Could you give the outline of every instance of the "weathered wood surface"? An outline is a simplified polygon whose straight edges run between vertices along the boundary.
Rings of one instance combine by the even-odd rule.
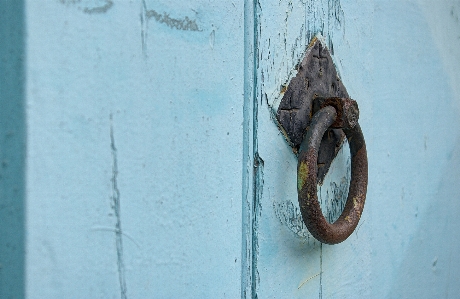
[[[454,298],[459,294],[460,248],[458,179],[460,175],[459,113],[460,105],[460,6],[458,1],[352,1],[326,0],[217,2],[198,0],[172,3],[168,1],[74,0],[38,1],[0,1],[0,60],[0,221],[0,298],[341,298]],[[281,88],[289,79],[311,38],[320,32],[324,36],[348,92],[360,106],[360,124],[366,137],[369,159],[369,184],[366,205],[357,231],[340,245],[322,245],[311,238],[300,220],[296,190],[296,158],[272,118]],[[325,213],[333,220],[340,213],[349,180],[349,160],[345,144],[319,191]]]
[[[252,266],[255,276],[251,295],[260,298],[306,298],[318,296],[322,298],[414,298],[455,297],[459,293],[457,279],[460,260],[456,254],[460,245],[460,235],[456,228],[460,223],[458,186],[459,168],[458,120],[460,99],[460,44],[459,3],[451,1],[288,1],[275,4],[269,1],[258,1],[254,8],[256,33],[254,39],[257,51],[255,57],[256,91],[254,108],[257,119],[254,163],[264,167],[256,172],[256,191],[253,199],[256,215]],[[270,118],[270,110],[277,102],[282,86],[286,84],[311,37],[319,32],[323,35],[332,52],[343,81],[351,97],[358,101],[360,109],[360,123],[366,137],[369,159],[369,183],[367,201],[359,227],[349,239],[337,246],[321,245],[312,239],[301,223],[296,200],[296,158]],[[340,214],[347,188],[347,149],[345,149],[320,190],[324,212],[334,218]]]

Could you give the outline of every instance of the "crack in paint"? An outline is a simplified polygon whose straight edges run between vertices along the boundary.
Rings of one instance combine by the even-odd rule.
[[[258,236],[259,232],[259,219],[261,215],[261,202],[263,194],[263,186],[264,182],[263,175],[264,161],[256,151],[254,159],[254,186],[253,190],[254,194],[253,201],[254,199],[253,207],[252,240],[252,284],[251,288],[252,292],[252,298],[258,298],[258,287],[260,283],[260,277],[257,265],[258,262],[259,250]]]
[[[91,228],[91,231],[103,231],[119,233],[131,240],[134,245],[136,245],[137,248],[141,248],[139,244],[133,237],[126,233],[118,230],[116,228],[101,226],[95,226]]]
[[[252,219],[252,228],[251,281],[251,299],[258,299],[258,288],[260,284],[260,276],[258,268],[259,246],[258,240],[259,228],[259,219],[261,215],[261,204],[264,180],[263,179],[264,160],[259,156],[258,149],[258,116],[259,106],[258,97],[261,96],[261,102],[262,100],[262,92],[257,90],[258,84],[259,56],[259,38],[261,31],[261,25],[259,21],[261,8],[258,0],[253,1],[253,16],[254,20],[253,33],[253,40],[255,47],[253,51],[253,87],[252,91],[253,101],[252,129],[253,137],[253,174]]]
[[[308,278],[301,283],[298,287],[298,289],[299,289],[309,281],[314,278],[319,276],[321,273],[319,273],[315,275]]]
[[[147,10],[145,0],[142,1],[140,17],[141,29],[141,45],[142,53],[144,54],[144,58],[146,55],[146,48],[147,28],[147,21],[145,20],[146,10]]]
[[[241,275],[241,299],[250,299],[251,293],[252,277],[252,213],[251,182],[252,178],[250,168],[251,170],[252,157],[251,157],[253,141],[252,130],[252,120],[253,111],[252,107],[254,100],[253,70],[254,66],[254,53],[253,48],[254,44],[254,30],[253,26],[254,18],[253,11],[254,5],[252,0],[244,0],[244,58],[244,81],[243,126],[243,136],[242,191],[242,212],[243,216],[242,235]]]
[[[241,299],[257,298],[257,290],[259,275],[257,267],[258,250],[257,233],[259,217],[254,214],[260,213],[260,199],[262,186],[258,183],[263,176],[263,160],[258,157],[257,148],[257,118],[258,110],[257,91],[258,43],[258,8],[256,0],[244,0],[244,27],[245,35],[244,42],[244,51],[245,55],[244,66],[244,104],[243,108],[244,112],[243,135],[244,144],[243,153],[243,201],[242,210],[243,214],[242,245],[242,256]],[[259,195],[259,199],[255,198]]]
[[[127,290],[125,276],[125,270],[123,256],[123,247],[122,236],[123,234],[121,224],[120,196],[120,192],[118,188],[117,182],[118,172],[117,149],[115,145],[113,125],[113,117],[110,113],[110,134],[111,144],[112,166],[112,180],[111,178],[112,186],[112,208],[114,213],[116,217],[115,229],[116,241],[117,261],[119,281],[120,285],[121,297],[123,299],[127,299]]]
[[[322,279],[323,273],[323,262],[322,264],[323,256],[323,243],[320,243],[320,271],[319,275],[320,277],[319,281],[320,285],[319,292],[319,299],[322,299],[323,297]]]
[[[282,225],[286,226],[295,236],[306,241],[309,244],[313,244],[317,241],[311,235],[308,230],[303,220],[298,203],[295,204],[291,201],[288,200],[284,201],[273,201],[273,208],[276,216]]]

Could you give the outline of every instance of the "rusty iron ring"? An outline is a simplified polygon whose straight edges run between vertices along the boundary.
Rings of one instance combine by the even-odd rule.
[[[311,234],[318,240],[323,243],[334,244],[340,243],[349,237],[356,227],[360,219],[363,209],[366,197],[368,178],[368,167],[366,147],[364,138],[359,124],[356,121],[352,128],[346,126],[342,128],[349,143],[351,158],[351,179],[347,201],[343,211],[339,218],[332,224],[327,221],[322,213],[317,194],[317,162],[318,152],[322,137],[328,128],[336,122],[337,112],[335,108],[331,106],[326,106],[314,114],[306,136],[303,141],[300,148],[298,162],[298,198],[303,220]]]

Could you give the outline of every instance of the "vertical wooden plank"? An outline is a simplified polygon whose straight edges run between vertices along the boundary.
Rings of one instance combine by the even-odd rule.
[[[27,2],[28,57],[27,76],[28,137],[27,196],[27,295],[32,298],[102,297],[107,298],[195,298],[199,297],[232,298],[240,296],[241,274],[241,209],[244,70],[243,4],[200,1],[177,3],[140,1],[32,1]]]
[[[258,104],[258,145],[257,156],[263,170],[259,170],[262,176],[258,181],[258,203],[260,212],[258,225],[257,278],[259,283],[256,294],[260,297],[289,297],[298,298],[317,295],[322,298],[324,291],[324,262],[329,256],[325,254],[324,246],[312,238],[302,221],[297,200],[297,158],[285,141],[273,120],[273,114],[276,110],[284,89],[295,72],[295,66],[301,60],[310,40],[317,34],[322,35],[332,54],[334,54],[335,43],[345,43],[345,18],[340,1],[291,1],[275,4],[270,2],[260,1],[258,5],[258,66],[257,96]],[[340,184],[347,176],[349,164],[346,144],[334,163],[323,185],[319,190],[319,194],[325,214],[340,215],[340,205],[333,205],[329,193],[335,200],[344,201],[347,184]],[[368,282],[364,281],[361,286],[367,286]],[[339,61],[336,61],[340,73]]]
[[[241,260],[241,298],[253,298],[255,290],[255,265],[253,241],[256,234],[254,230],[254,192],[256,189],[254,178],[254,143],[257,139],[257,135],[254,128],[257,123],[254,106],[256,101],[255,93],[257,73],[256,72],[255,63],[257,56],[256,39],[256,1],[252,0],[244,0],[244,95],[243,118],[243,140],[242,173],[242,237]]]
[[[24,261],[25,239],[24,217],[25,191],[25,147],[26,137],[24,79],[25,48],[24,5],[24,1],[0,1],[0,139],[0,217],[1,221],[0,230],[0,298],[24,298],[24,282],[25,268]]]
[[[457,252],[460,238],[456,232],[458,203],[458,193],[456,184],[458,156],[457,135],[459,101],[458,84],[458,26],[458,4],[454,2],[414,1],[312,1],[305,4],[306,21],[304,25],[289,16],[299,12],[291,8],[304,4],[290,2],[285,5],[262,3],[259,7],[259,30],[258,101],[258,149],[259,165],[263,165],[263,179],[259,181],[259,204],[257,277],[260,281],[257,293],[260,297],[301,296],[293,293],[293,280],[300,276],[300,270],[318,269],[318,273],[309,275],[299,290],[318,280],[317,284],[302,296],[318,294],[320,298],[448,297],[458,293],[457,286],[453,281],[456,276]],[[281,237],[285,228],[302,233],[296,212],[295,157],[282,156],[283,141],[275,138],[277,131],[269,121],[270,113],[263,106],[275,103],[278,86],[288,79],[295,62],[294,40],[302,41],[288,36],[290,31],[310,27],[324,35],[333,54],[343,81],[350,95],[358,101],[360,108],[360,122],[368,144],[369,166],[369,186],[366,206],[359,228],[344,242],[335,246],[319,245],[319,252],[309,252],[306,246],[308,233],[303,234],[304,246],[286,253],[289,246],[296,249],[292,236]],[[344,167],[338,167],[339,171],[329,177],[332,182],[340,178]],[[269,205],[276,204],[280,197],[286,202],[278,203],[275,213]],[[316,267],[312,264],[299,266],[304,261],[317,261]],[[278,43],[271,40],[273,35],[278,37]],[[264,23],[264,14],[270,20]],[[284,167],[291,162],[290,169]]]
[[[302,56],[311,33],[319,29],[315,24],[308,28],[307,17],[310,6],[300,1],[292,1],[276,3],[264,1],[256,1],[256,44],[257,52],[255,67],[257,71],[255,117],[257,121],[256,133],[257,139],[257,146],[254,153],[255,173],[254,211],[256,233],[253,247],[255,288],[253,298],[286,297],[293,298],[310,296],[320,291],[320,244],[314,241],[299,221],[296,187],[296,173],[297,159],[279,131],[273,119],[273,106],[281,90],[281,86],[287,82],[291,73]]]

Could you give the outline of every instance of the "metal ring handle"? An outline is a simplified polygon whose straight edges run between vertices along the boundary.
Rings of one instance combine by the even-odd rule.
[[[318,240],[324,243],[331,244],[336,244],[341,242],[348,238],[356,227],[360,219],[363,209],[366,197],[368,178],[368,167],[366,147],[363,135],[359,125],[357,121],[353,128],[342,128],[349,143],[351,158],[351,180],[346,204],[342,213],[338,219],[332,224],[327,221],[322,213],[317,194],[317,162],[318,152],[322,137],[328,128],[336,121],[337,115],[336,109],[331,106],[326,106],[318,111],[313,117],[306,136],[301,145],[299,153],[298,166],[298,198],[303,220],[311,234]]]

